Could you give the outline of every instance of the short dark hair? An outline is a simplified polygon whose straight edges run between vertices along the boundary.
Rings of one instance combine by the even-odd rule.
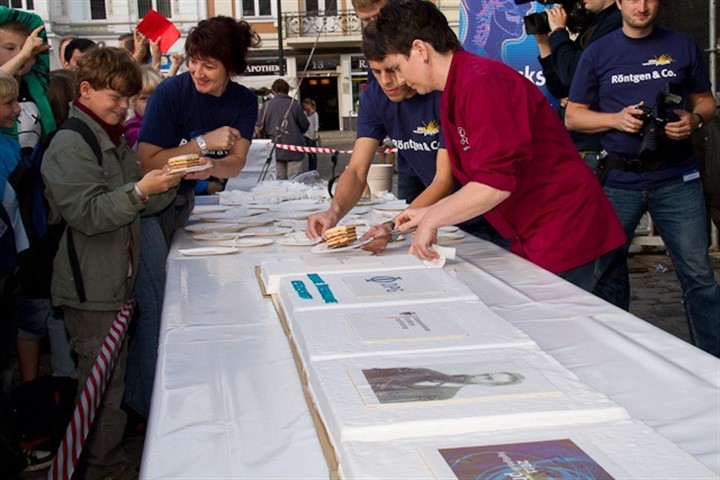
[[[272,92],[277,93],[283,93],[288,94],[290,90],[290,87],[288,83],[283,79],[278,79],[273,82],[273,83],[271,87]]]
[[[79,50],[84,53],[90,48],[98,45],[93,41],[86,38],[75,38],[69,42],[65,48],[64,55],[64,62],[69,63],[75,50]]]
[[[113,47],[98,46],[88,50],[77,60],[76,82],[77,88],[75,96],[79,96],[79,84],[86,80],[94,89],[98,90],[108,88],[113,90],[124,96],[134,96],[142,90],[142,76],[140,67],[128,52],[124,49]]]
[[[232,18],[224,16],[218,16],[201,21],[189,33],[185,46],[187,56],[194,58],[215,59],[222,63],[229,75],[240,75],[247,69],[247,56],[249,48],[259,46],[261,37],[244,21],[237,21]]]
[[[15,20],[11,20],[6,22],[0,23],[0,30],[14,33],[23,35],[27,37],[32,33],[28,25],[23,22]]]
[[[380,11],[378,16],[363,32],[363,52],[369,60],[382,60],[387,54],[401,54],[409,57],[413,41],[417,39],[427,42],[439,53],[454,52],[461,48],[460,42],[448,23],[447,19],[433,3],[425,0],[390,0]]]

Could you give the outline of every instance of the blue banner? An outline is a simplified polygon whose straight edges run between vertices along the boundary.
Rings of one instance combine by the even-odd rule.
[[[459,39],[467,51],[500,61],[514,68],[542,90],[552,103],[558,101],[546,90],[546,81],[538,60],[538,48],[534,38],[526,34],[523,22],[523,17],[532,13],[542,11],[544,7],[534,2],[516,6],[512,0],[461,0],[460,11]]]

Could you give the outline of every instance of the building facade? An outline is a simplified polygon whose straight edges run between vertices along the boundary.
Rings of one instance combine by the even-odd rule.
[[[262,38],[262,46],[252,52],[247,72],[236,80],[252,89],[268,88],[279,75],[285,77],[293,87],[299,86],[299,98],[313,98],[316,102],[322,130],[353,129],[360,96],[367,83],[368,66],[360,51],[361,25],[352,8],[350,0],[0,0],[0,5],[35,11],[44,19],[50,44],[57,52],[61,38],[68,35],[87,38],[110,45],[117,45],[119,36],[132,30],[151,8],[170,19],[183,35],[169,51],[182,53],[187,33],[201,20],[219,14],[247,21]],[[697,18],[693,25],[675,24],[669,26],[682,30],[683,25],[704,49],[708,45],[707,0],[689,0],[681,5],[670,3],[664,7],[666,19]],[[457,32],[460,0],[433,0],[444,13]],[[53,55],[53,67],[59,67],[59,60]],[[696,13],[692,18],[682,13]]]

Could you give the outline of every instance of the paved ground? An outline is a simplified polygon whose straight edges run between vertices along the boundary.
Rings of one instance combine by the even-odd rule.
[[[632,293],[631,312],[637,316],[662,329],[686,341],[689,340],[688,328],[681,297],[680,287],[676,277],[671,259],[661,251],[644,250],[631,255],[629,259],[630,277]],[[324,146],[340,150],[351,149],[354,141],[354,132],[321,132]],[[124,445],[133,465],[139,469],[142,451],[144,436],[130,430]],[[332,171],[331,155],[321,154],[318,160],[318,169],[323,179],[329,179]],[[340,155],[336,169],[337,175],[343,171],[349,160],[349,155]],[[711,252],[717,279],[720,278],[720,253]],[[123,480],[137,479],[137,473],[127,472],[116,478]],[[44,474],[24,475],[24,479],[36,479],[45,478]]]

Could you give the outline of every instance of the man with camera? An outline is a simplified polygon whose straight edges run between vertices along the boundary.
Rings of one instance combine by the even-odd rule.
[[[622,29],[607,35],[587,48],[580,59],[570,91],[565,123],[569,129],[589,133],[603,133],[602,145],[607,155],[600,160],[599,169],[606,192],[622,223],[628,238],[624,247],[604,257],[598,263],[595,275],[600,275],[596,294],[625,309],[629,309],[629,285],[626,259],[630,241],[642,215],[649,211],[674,263],[681,286],[693,344],[716,356],[720,356],[720,287],[716,281],[708,254],[709,244],[705,205],[697,161],[691,147],[690,134],[715,116],[715,103],[700,49],[689,37],[654,25],[660,8],[660,0],[616,0],[623,19]]]
[[[526,20],[526,29],[535,36],[539,51],[539,61],[546,79],[549,92],[560,100],[560,113],[562,118],[567,101],[566,98],[581,55],[584,49],[594,41],[622,26],[622,18],[614,0],[547,0],[541,3],[558,3],[555,7],[533,15],[534,21]],[[574,143],[589,165],[594,169],[600,149],[600,135],[571,132]],[[577,34],[576,38],[571,38],[571,33]]]

